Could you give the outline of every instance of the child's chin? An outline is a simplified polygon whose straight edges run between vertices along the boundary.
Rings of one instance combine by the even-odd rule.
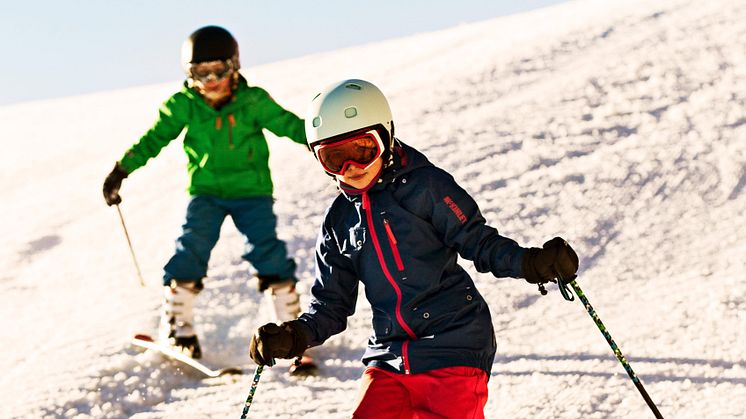
[[[347,184],[357,189],[358,189],[362,188],[366,186],[366,181],[365,183],[364,178],[360,178],[362,179],[355,180],[351,180],[348,182],[344,182]]]

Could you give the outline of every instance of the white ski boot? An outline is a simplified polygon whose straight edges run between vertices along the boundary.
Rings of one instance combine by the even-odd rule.
[[[196,359],[201,358],[201,349],[196,335],[194,331],[194,318],[193,309],[195,296],[201,291],[202,287],[195,282],[180,282],[172,280],[170,286],[164,287],[164,300],[161,313],[159,328],[159,342],[172,347]]]
[[[268,285],[268,293],[273,305],[275,321],[280,323],[297,319],[300,313],[300,303],[299,296],[296,290],[294,281],[290,280],[284,282]]]
[[[299,296],[296,290],[294,280],[290,280],[279,283],[268,285],[268,293],[271,299],[274,310],[274,316],[277,323],[285,322],[297,319],[300,314],[300,303]],[[303,376],[315,374],[318,368],[313,359],[308,353],[304,353],[303,355],[295,359],[289,369],[290,375]]]

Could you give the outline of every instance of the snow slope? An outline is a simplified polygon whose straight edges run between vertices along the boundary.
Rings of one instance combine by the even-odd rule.
[[[360,76],[378,84],[390,97],[400,138],[424,151],[437,164],[446,169],[477,199],[489,223],[524,245],[538,245],[557,234],[568,238],[581,256],[580,284],[666,418],[733,418],[746,416],[746,31],[746,4],[742,1],[596,1],[580,0],[529,13],[246,69],[249,80],[268,89],[279,102],[300,115],[317,90],[337,79]],[[180,85],[175,83],[0,108],[0,137],[5,155],[0,170],[0,238],[0,337],[0,416],[12,418],[238,418],[255,368],[245,352],[253,330],[268,319],[266,306],[240,257],[243,242],[229,221],[213,254],[207,286],[197,301],[197,322],[208,364],[243,366],[246,376],[202,381],[126,344],[134,332],[155,330],[162,267],[172,251],[186,205],[184,159],[178,140],[124,182],[122,208],[148,287],[140,288],[116,211],[102,203],[100,185],[116,159],[153,123],[158,105]],[[488,418],[636,418],[653,417],[580,303],[565,302],[553,286],[545,298],[523,280],[497,279],[478,273],[465,261],[490,306],[497,333],[498,351],[489,385]],[[362,301],[346,332],[329,340],[319,351],[322,375],[300,381],[286,376],[281,368],[264,372],[249,417],[276,418],[343,418],[353,409],[371,312]],[[314,238],[326,203],[335,195],[334,187],[303,148],[283,139],[272,139],[272,161],[279,232],[298,261],[301,292],[312,284]]]

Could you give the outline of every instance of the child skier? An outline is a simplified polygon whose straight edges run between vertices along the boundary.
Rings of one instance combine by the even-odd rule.
[[[394,122],[386,99],[377,87],[363,80],[347,80],[329,87],[314,98],[305,120],[308,143],[323,169],[335,178],[341,192],[328,209],[316,245],[317,272],[309,310],[296,320],[259,327],[252,339],[249,352],[256,363],[270,366],[275,358],[292,358],[346,329],[346,318],[354,313],[360,281],[373,312],[373,332],[362,360],[366,366],[361,395],[353,418],[390,418],[435,417],[483,418],[487,394],[487,382],[497,348],[488,307],[468,274],[457,263],[457,256],[472,260],[479,272],[490,272],[497,277],[521,277],[536,285],[552,281],[558,274],[567,279],[575,277],[579,261],[573,249],[561,238],[553,238],[541,248],[524,248],[487,225],[474,200],[444,171],[431,164],[422,153],[394,138]]]
[[[192,33],[182,47],[181,61],[187,77],[182,89],[164,102],[155,125],[123,155],[104,182],[103,193],[106,202],[109,206],[121,203],[119,191],[123,179],[143,165],[186,128],[183,146],[188,158],[189,186],[190,199],[182,234],[177,240],[175,253],[165,266],[163,279],[165,298],[162,308],[158,339],[174,346],[195,358],[200,358],[201,350],[194,328],[193,306],[195,297],[203,287],[211,251],[217,242],[223,220],[229,215],[246,240],[244,259],[248,260],[256,271],[259,291],[271,293],[278,321],[295,319],[300,312],[298,296],[295,290],[295,261],[288,256],[285,244],[276,237],[272,195],[273,187],[268,162],[269,152],[263,129],[305,145],[305,135],[302,120],[276,103],[264,89],[248,85],[240,73],[238,43],[226,29],[208,25]]]

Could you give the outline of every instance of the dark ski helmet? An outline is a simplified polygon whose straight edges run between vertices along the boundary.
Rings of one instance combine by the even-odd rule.
[[[217,26],[205,26],[193,32],[184,43],[181,52],[181,61],[184,71],[188,74],[191,65],[196,63],[221,60],[231,60],[234,70],[240,69],[238,43],[232,35],[224,28]]]

